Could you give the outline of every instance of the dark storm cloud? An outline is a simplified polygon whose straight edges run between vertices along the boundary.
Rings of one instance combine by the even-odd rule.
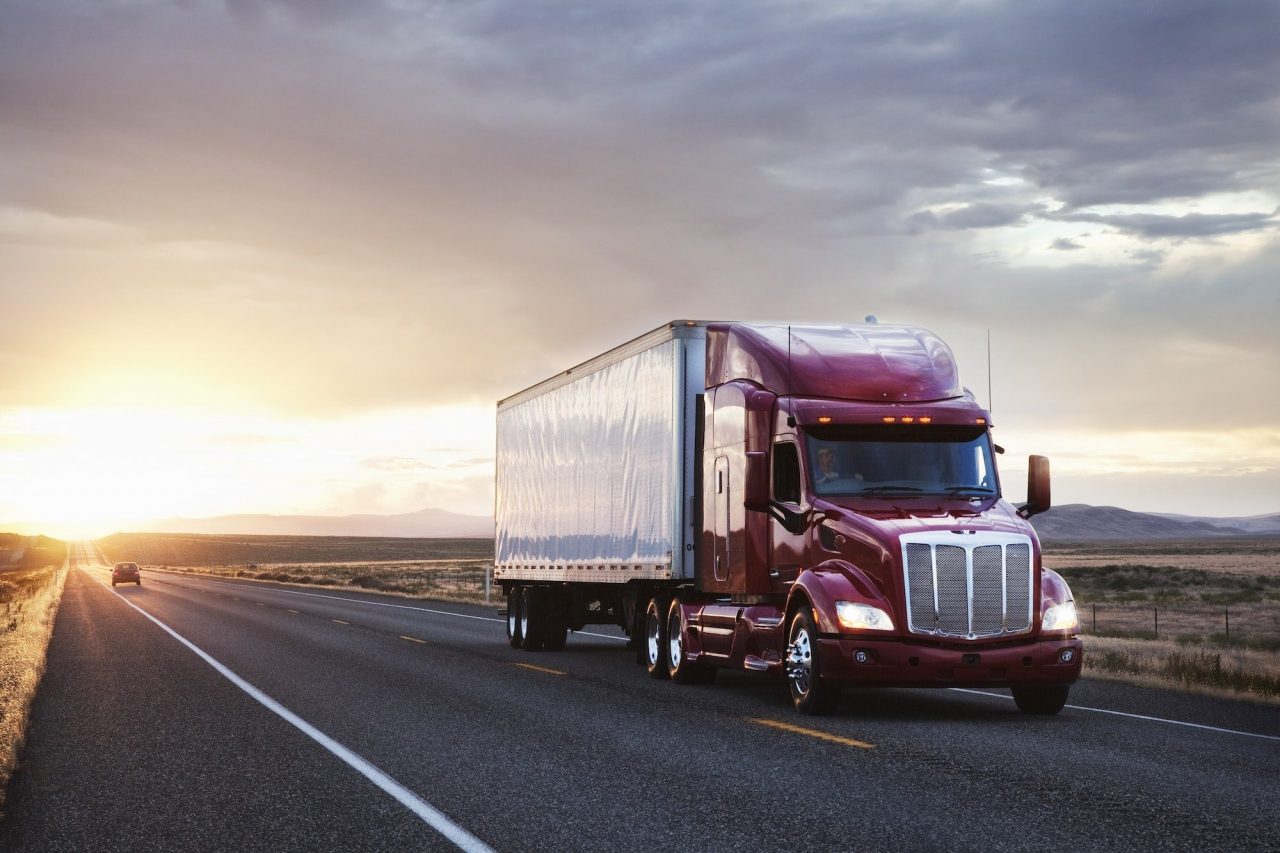
[[[1179,216],[1148,214],[1101,214],[1080,212],[1046,217],[1060,221],[1097,223],[1144,237],[1203,238],[1254,231],[1273,231],[1280,222],[1280,210],[1269,213],[1221,214],[1186,214]]]
[[[1280,195],[1278,3],[970,2],[847,4],[683,3],[201,3],[9,3],[0,33],[0,206],[18,211],[21,226],[56,233],[59,222],[100,223],[133,235],[128,257],[101,256],[85,239],[61,255],[10,242],[5,302],[0,339],[32,351],[50,324],[135,324],[176,363],[196,372],[220,364],[279,373],[272,401],[299,409],[499,397],[672,316],[857,317],[874,310],[940,326],[1029,328],[1048,309],[1065,325],[1053,341],[1027,331],[1046,358],[1081,365],[1074,341],[1111,335],[1206,338],[1201,305],[1152,282],[1164,245],[1145,242],[1146,264],[1007,269],[998,250],[978,259],[968,241],[983,234],[1046,225],[1045,215],[1153,241],[1271,233],[1273,214],[1100,212],[1094,205],[1174,204],[1235,191]],[[1232,335],[1275,355],[1269,277],[1226,257],[1210,273],[1181,272],[1195,298],[1244,312]],[[12,375],[0,376],[0,393],[35,393]],[[201,245],[214,260],[179,263]]]

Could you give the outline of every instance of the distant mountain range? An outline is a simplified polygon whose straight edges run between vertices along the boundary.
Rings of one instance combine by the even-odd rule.
[[[145,530],[136,532],[310,536],[442,538],[492,538],[494,531],[493,518],[461,514],[433,508],[428,508],[414,512],[394,515],[361,514],[337,516],[245,514],[200,518],[171,518],[147,525]]]
[[[495,531],[492,517],[460,514],[433,508],[408,513],[395,515],[362,514],[338,516],[245,514],[200,518],[171,518],[150,524],[135,532],[313,536],[439,538],[491,538]],[[1191,539],[1226,536],[1280,535],[1280,513],[1245,517],[1209,517],[1135,512],[1116,507],[1068,503],[1032,518],[1032,523],[1042,540],[1064,542],[1171,539]],[[0,558],[8,557],[25,542],[0,543]]]
[[[1055,507],[1047,512],[1033,517],[1031,521],[1041,539],[1048,541],[1145,540],[1160,539],[1192,539],[1225,536],[1280,535],[1280,513],[1247,517],[1201,517],[1171,514],[1142,513],[1109,506],[1095,506],[1083,504],[1068,504]]]

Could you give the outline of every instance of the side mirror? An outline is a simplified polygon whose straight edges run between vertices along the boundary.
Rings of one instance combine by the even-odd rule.
[[[745,455],[744,500],[745,508],[750,511],[768,511],[770,505],[769,460],[768,454],[763,451],[748,451]]]
[[[1027,502],[1018,513],[1024,518],[1028,518],[1036,514],[1047,511],[1051,506],[1050,470],[1048,457],[1031,455],[1028,460],[1028,477]]]

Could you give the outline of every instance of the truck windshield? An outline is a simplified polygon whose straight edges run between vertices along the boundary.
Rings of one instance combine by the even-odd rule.
[[[811,427],[806,432],[808,463],[814,494],[821,496],[858,495],[912,495],[917,494],[985,497],[998,495],[998,484],[986,427],[899,425],[833,425]]]

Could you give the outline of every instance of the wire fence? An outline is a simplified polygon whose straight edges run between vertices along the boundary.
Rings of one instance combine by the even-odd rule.
[[[1161,605],[1146,603],[1103,603],[1082,605],[1079,614],[1082,628],[1092,634],[1143,637],[1162,639],[1212,640],[1229,644],[1273,646],[1280,649],[1280,603],[1263,603],[1254,604],[1215,605]]]

